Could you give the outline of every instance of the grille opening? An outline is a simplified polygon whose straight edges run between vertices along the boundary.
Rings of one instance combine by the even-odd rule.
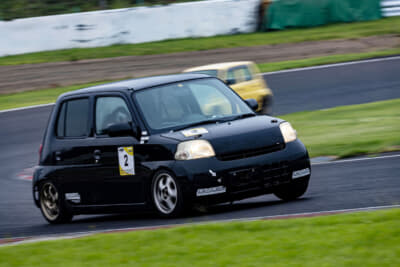
[[[230,188],[231,192],[239,192],[258,189],[262,189],[269,188],[273,186],[290,182],[290,172],[288,162],[284,161],[284,162],[275,163],[266,165],[256,168],[233,171],[229,173],[230,179]]]
[[[247,158],[264,154],[266,154],[281,150],[285,147],[285,144],[284,144],[279,143],[272,146],[265,147],[249,150],[241,151],[230,153],[217,155],[217,159],[224,161],[234,160]]]

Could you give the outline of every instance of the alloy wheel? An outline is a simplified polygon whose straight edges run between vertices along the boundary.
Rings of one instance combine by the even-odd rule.
[[[51,183],[45,183],[42,188],[40,195],[40,203],[43,213],[47,218],[48,220],[52,221],[56,220],[60,213],[59,200],[59,195],[57,190],[53,184]]]
[[[160,173],[156,178],[153,187],[153,196],[155,204],[159,211],[164,214],[168,214],[172,213],[175,209],[177,205],[178,201],[178,194],[177,185],[173,177],[167,173]]]

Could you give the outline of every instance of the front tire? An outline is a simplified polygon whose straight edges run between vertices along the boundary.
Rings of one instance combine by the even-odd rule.
[[[300,197],[307,191],[309,180],[309,178],[304,178],[300,180],[295,180],[290,183],[291,184],[284,185],[280,187],[276,190],[274,191],[274,195],[281,199],[281,200],[288,201],[294,200]]]
[[[173,174],[167,171],[162,170],[158,172],[154,175],[151,187],[151,193],[154,207],[159,215],[163,217],[175,217],[181,214],[183,210],[184,205],[183,200],[183,195],[179,184],[177,180]]]
[[[44,217],[49,223],[54,224],[59,224],[68,222],[72,220],[73,215],[66,209],[62,202],[62,195],[54,184],[54,183],[47,181],[40,186],[39,197],[40,209]]]

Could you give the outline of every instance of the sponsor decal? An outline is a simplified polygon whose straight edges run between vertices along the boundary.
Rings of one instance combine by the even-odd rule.
[[[189,137],[203,134],[208,133],[208,130],[204,128],[191,128],[193,129],[184,130],[180,132],[186,137]]]
[[[293,172],[292,177],[294,179],[306,176],[310,174],[310,170],[309,168],[305,168],[305,169],[298,170]]]
[[[81,198],[79,193],[66,193],[65,195],[65,199],[70,201],[74,203],[79,203],[81,202]]]
[[[202,188],[198,189],[196,193],[196,196],[204,196],[218,194],[225,193],[226,191],[226,187],[224,186],[216,186],[218,187]]]

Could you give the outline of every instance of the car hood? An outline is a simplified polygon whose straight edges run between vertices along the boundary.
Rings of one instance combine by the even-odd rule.
[[[284,141],[280,130],[279,125],[283,120],[267,116],[257,116],[220,123],[206,124],[187,129],[180,131],[162,134],[161,136],[182,142],[183,141],[198,139],[203,139],[207,140],[212,144],[217,156],[233,155],[239,153],[245,153],[258,150],[284,146]]]

